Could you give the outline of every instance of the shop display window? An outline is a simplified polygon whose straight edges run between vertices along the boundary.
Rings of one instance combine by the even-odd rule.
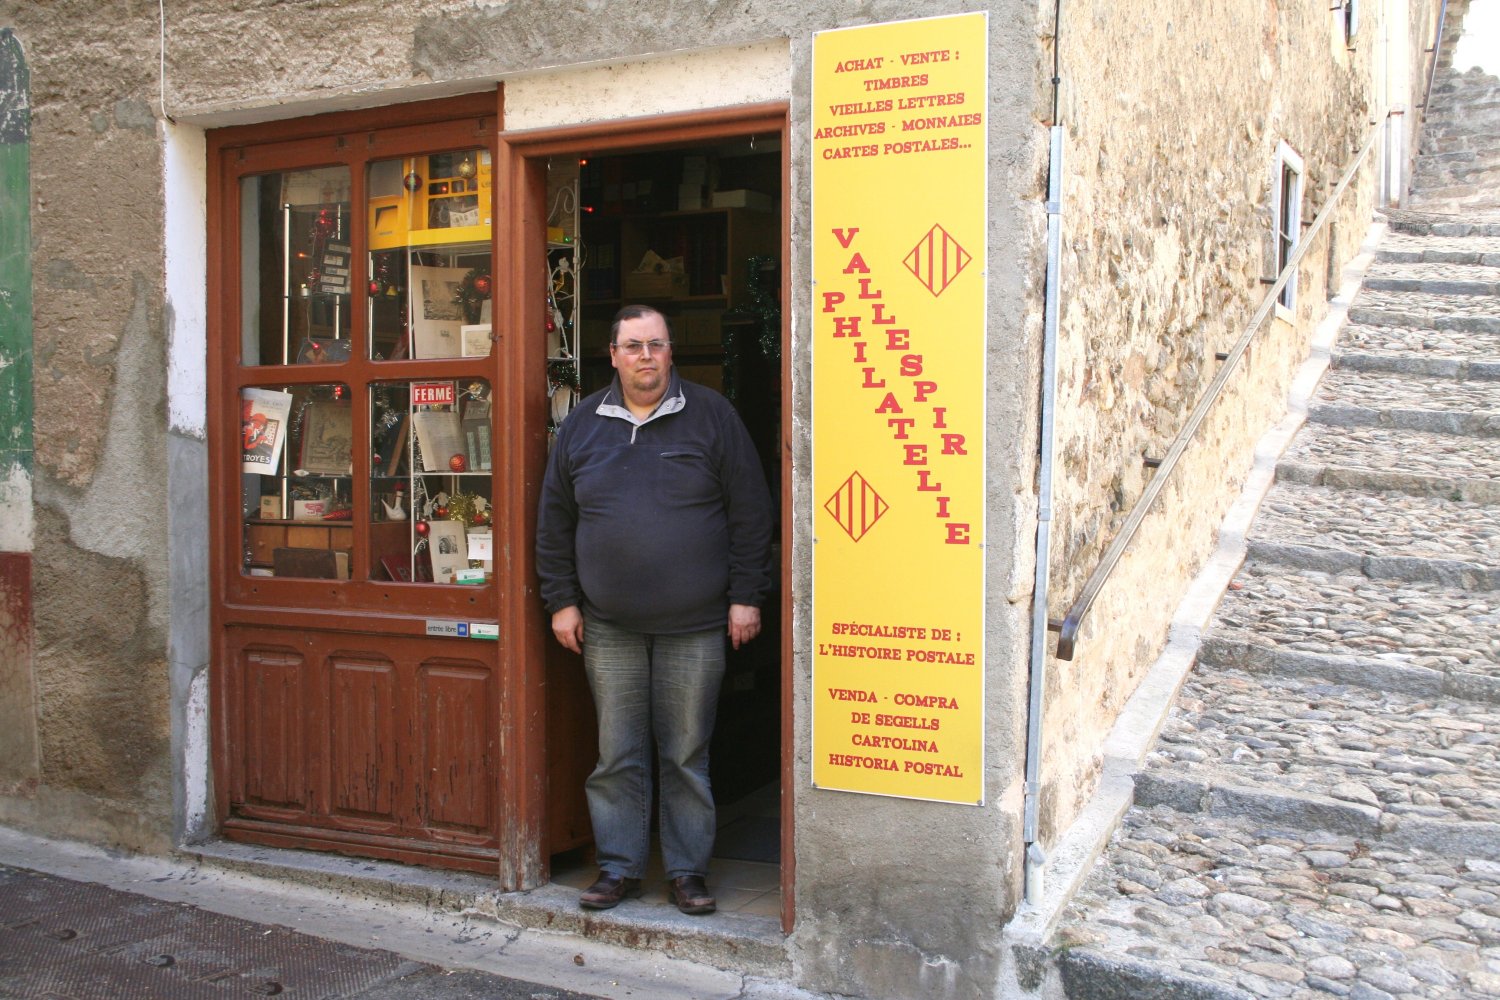
[[[374,384],[370,391],[372,459],[370,474],[371,578],[397,582],[430,582],[470,585],[487,583],[493,576],[493,405],[490,382],[477,379],[425,379]]]

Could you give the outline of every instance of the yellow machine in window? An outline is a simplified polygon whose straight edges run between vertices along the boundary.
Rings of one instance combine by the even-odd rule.
[[[369,179],[370,245],[371,250],[488,241],[491,235],[492,163],[488,150],[467,150],[381,162],[371,166]]]

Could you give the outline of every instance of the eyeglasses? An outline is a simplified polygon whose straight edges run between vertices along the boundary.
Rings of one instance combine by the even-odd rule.
[[[661,340],[642,341],[628,341],[611,344],[612,349],[616,349],[628,357],[638,357],[645,353],[658,354],[670,349],[671,343]]]

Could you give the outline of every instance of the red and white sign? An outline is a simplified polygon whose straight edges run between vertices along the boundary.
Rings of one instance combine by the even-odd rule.
[[[451,381],[439,382],[412,382],[410,388],[412,405],[425,405],[429,406],[444,405],[452,406],[455,402],[455,383]]]

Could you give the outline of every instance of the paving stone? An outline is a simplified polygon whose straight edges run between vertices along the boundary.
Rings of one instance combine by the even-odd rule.
[[[1500,435],[1500,381],[1424,376],[1333,368],[1322,379],[1310,409],[1310,420],[1347,427],[1368,424],[1456,434]]]
[[[1454,103],[1480,101],[1486,130],[1431,116],[1425,141],[1446,151],[1417,165],[1424,198],[1452,207],[1481,204],[1461,217],[1397,211],[1334,349],[1332,362],[1247,536],[1247,558],[1203,633],[1197,660],[1135,779],[1135,803],[1061,918],[1054,942],[1067,996],[1085,996],[1090,976],[1108,977],[1110,996],[1388,1000],[1500,996],[1500,184],[1483,181],[1499,164],[1500,83],[1492,76],[1445,73]]]

